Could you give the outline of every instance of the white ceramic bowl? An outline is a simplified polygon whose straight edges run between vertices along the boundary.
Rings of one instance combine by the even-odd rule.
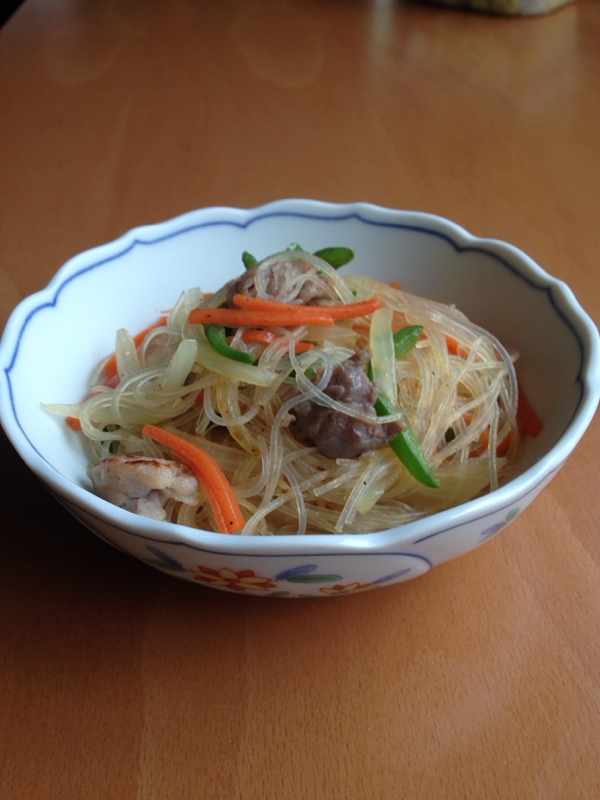
[[[489,539],[520,514],[563,465],[592,419],[600,393],[600,350],[598,332],[565,284],[551,277],[522,252],[505,242],[474,237],[452,222],[428,214],[390,210],[367,204],[336,205],[308,200],[284,200],[255,209],[211,208],[199,210],[160,224],[135,229],[115,241],[76,256],[64,265],[46,288],[23,301],[11,315],[0,346],[0,409],[2,425],[22,458],[75,517],[105,541],[170,574],[220,589],[270,597],[331,596],[383,586],[417,577],[439,563],[463,555]],[[41,402],[78,401],[92,366],[113,349],[115,330],[124,326],[131,330],[143,329],[153,315],[172,305],[183,289],[198,285],[213,291],[238,273],[243,249],[263,256],[298,241],[309,251],[330,245],[347,245],[357,253],[352,271],[399,281],[413,293],[456,305],[469,317],[521,352],[519,378],[545,426],[538,438],[527,440],[517,477],[497,491],[441,513],[387,531],[365,535],[228,536],[146,519],[106,503],[91,492],[78,435],[39,406]]]

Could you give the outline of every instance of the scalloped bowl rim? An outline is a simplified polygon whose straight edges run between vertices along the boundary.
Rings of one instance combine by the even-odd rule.
[[[136,227],[114,240],[80,253],[67,261],[44,288],[24,299],[10,316],[0,343],[0,357],[4,380],[0,387],[0,421],[21,457],[34,473],[44,481],[60,502],[61,496],[78,509],[129,534],[151,540],[216,552],[260,555],[270,553],[306,554],[310,553],[351,554],[359,551],[382,552],[410,541],[415,543],[491,515],[511,506],[549,481],[566,460],[586,430],[595,412],[600,395],[600,341],[597,329],[566,284],[550,275],[521,250],[504,241],[474,236],[457,224],[439,216],[423,212],[394,210],[363,202],[342,204],[303,199],[278,200],[255,208],[210,207],[188,212],[163,222]],[[29,321],[40,308],[55,304],[62,289],[79,275],[142,244],[150,244],[178,235],[198,226],[224,224],[247,227],[260,219],[279,215],[335,220],[353,217],[364,223],[417,230],[442,237],[457,250],[481,250],[494,256],[531,285],[548,292],[554,307],[579,340],[582,350],[582,365],[578,379],[581,385],[581,401],[569,425],[549,451],[521,474],[494,492],[416,521],[375,533],[359,534],[324,534],[253,536],[230,536],[142,518],[109,504],[86,489],[65,478],[39,454],[22,427],[12,397],[11,372],[18,357],[20,340]]]

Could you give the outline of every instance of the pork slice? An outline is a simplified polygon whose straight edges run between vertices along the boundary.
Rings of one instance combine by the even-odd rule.
[[[380,424],[374,406],[378,395],[377,387],[367,376],[364,367],[371,357],[370,351],[361,350],[345,361],[335,366],[329,382],[324,390],[324,394],[341,403],[348,404],[358,409],[363,417],[369,417],[368,421],[319,404],[312,400],[304,401],[290,411],[296,420],[292,427],[293,435],[302,443],[317,448],[318,452],[328,458],[355,458],[366,452],[375,450],[391,441],[403,427],[400,422]]]
[[[87,470],[97,495],[116,505],[144,516],[156,519],[166,519],[164,507],[169,498],[190,505],[197,501],[198,489],[197,479],[187,466],[170,460],[128,455],[108,457]]]
[[[293,299],[298,300],[303,304],[309,304],[321,300],[331,300],[329,296],[323,289],[315,275],[313,280],[310,273],[314,273],[314,266],[307,261],[300,259],[284,259],[267,265],[258,264],[227,285],[226,302],[229,307],[234,307],[233,297],[238,293],[255,298],[258,294],[256,286],[258,269],[262,271],[261,281],[269,299],[279,301],[283,299],[287,301],[292,293]],[[293,295],[295,283],[298,283],[298,291]],[[306,276],[306,280],[298,281],[302,276]]]

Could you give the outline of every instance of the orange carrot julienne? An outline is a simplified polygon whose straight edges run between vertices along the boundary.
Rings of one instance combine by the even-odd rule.
[[[398,290],[402,290],[404,288],[401,284],[394,280],[393,280],[389,282],[389,286],[393,288]]]
[[[244,342],[249,343],[256,342],[267,346],[282,338],[278,336],[273,332],[262,329],[248,329],[242,333],[241,338]],[[310,342],[303,341],[295,343],[295,353],[302,353],[314,349],[314,345]]]
[[[454,338],[447,335],[445,336],[448,352],[452,355],[458,355],[459,347],[459,342]]]
[[[529,403],[519,383],[519,392],[516,415],[518,432],[520,437],[530,436],[537,437],[543,428],[543,424]],[[510,446],[511,438],[510,431],[505,438],[497,444],[496,453],[499,456],[504,455]],[[480,434],[481,448],[472,454],[479,455],[487,449],[489,442],[489,429],[486,429]]]
[[[455,356],[460,355],[459,351],[460,345],[457,339],[448,335],[444,336],[447,348],[449,354]],[[426,332],[423,332],[422,337],[420,337],[427,340],[427,336]]]
[[[335,320],[351,319],[369,314],[381,307],[381,302],[375,298],[354,303],[320,306],[311,306],[287,303],[238,294],[234,295],[233,301],[236,306],[243,309],[279,313],[298,313],[300,309],[311,320],[325,313]]]
[[[276,341],[278,337],[274,332],[261,329],[248,329],[243,332],[241,336],[242,340],[247,343],[252,343],[252,342],[269,345]]]
[[[480,437],[481,447],[471,454],[473,456],[480,456],[489,447],[489,427],[481,432]],[[510,445],[511,439],[510,431],[502,441],[497,444],[496,451],[496,456],[503,456],[507,451]]]
[[[527,435],[535,437],[539,435],[543,427],[543,423],[532,408],[519,383],[518,391],[517,418],[522,424]]]
[[[462,358],[468,358],[468,349],[464,346],[456,339],[446,334],[445,338],[448,352],[451,355],[458,356]]]
[[[157,322],[146,328],[135,336],[133,338],[136,348],[141,345],[148,333],[149,333],[156,328],[166,325],[168,320],[168,316],[162,316]],[[105,363],[104,370],[108,375],[112,376],[117,374],[117,365],[116,354],[112,354]]]
[[[108,378],[107,380],[103,382],[103,385],[109,388],[113,389],[117,388],[120,382],[120,378],[117,372]]]
[[[218,463],[209,453],[185,439],[160,427],[150,424],[146,424],[141,433],[170,448],[176,456],[190,468],[206,491],[217,525],[219,532],[229,534],[239,531],[244,527],[245,521],[236,498],[232,487]]]
[[[333,325],[333,318],[328,312],[322,311],[318,316],[305,313],[307,306],[297,306],[295,312],[283,310],[278,311],[272,310],[253,310],[234,308],[196,308],[190,312],[188,319],[191,324],[218,324],[235,327],[239,326],[258,327],[293,327],[305,324],[313,324]]]
[[[311,342],[301,341],[296,343],[294,350],[295,353],[300,353],[307,352],[315,348]]]

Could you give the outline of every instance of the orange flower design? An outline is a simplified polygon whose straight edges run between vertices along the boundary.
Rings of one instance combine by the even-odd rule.
[[[251,570],[243,570],[239,572],[235,572],[227,568],[223,568],[217,570],[204,566],[200,566],[192,572],[194,579],[216,588],[223,588],[230,589],[241,592],[248,591],[266,591],[272,588],[276,588],[277,584],[273,583],[270,578],[258,576]]]
[[[361,584],[355,581],[354,583],[346,585],[337,584],[332,587],[326,588],[321,588],[320,591],[326,594],[336,595],[356,592],[370,588],[373,585],[369,583],[365,584]]]

